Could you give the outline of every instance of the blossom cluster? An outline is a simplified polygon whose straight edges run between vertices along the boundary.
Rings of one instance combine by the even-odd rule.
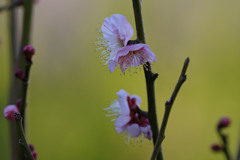
[[[124,74],[127,68],[131,69],[131,67],[137,67],[141,65],[145,65],[147,61],[148,62],[156,62],[156,57],[152,51],[151,53],[151,48],[146,44],[141,43],[137,43],[135,44],[129,43],[131,38],[133,35],[133,28],[124,16],[120,14],[115,14],[110,17],[107,17],[102,25],[101,30],[103,37],[99,37],[100,41],[96,43],[102,47],[98,48],[103,50],[100,55],[100,58],[103,59],[103,63],[108,64],[108,69],[112,72],[113,72],[119,63],[120,67],[120,69]]]
[[[113,102],[109,107],[104,110],[108,110],[109,115],[107,116],[117,116],[117,117],[115,124],[114,124],[116,132],[119,134],[124,132],[127,131],[127,134],[131,137],[138,137],[142,134],[147,139],[151,140],[152,136],[152,133],[149,121],[147,116],[143,115],[139,112],[140,102],[141,104],[141,98],[135,95],[130,96],[126,91],[121,89],[118,93],[117,91],[118,99],[118,101]]]
[[[120,14],[115,14],[110,17],[105,18],[104,22],[101,27],[101,32],[104,37],[98,37],[99,41],[98,40],[97,45],[101,46],[97,49],[102,51],[100,57],[106,66],[108,63],[108,68],[112,73],[118,65],[123,73],[128,69],[129,69],[131,73],[131,67],[134,70],[141,65],[146,66],[147,62],[156,62],[156,58],[155,53],[151,52],[151,48],[146,44],[142,43],[138,40],[131,40],[134,32],[132,27],[128,21],[127,21],[126,17]],[[150,140],[152,139],[152,133],[148,116],[147,112],[143,113],[140,109],[141,98],[135,95],[130,96],[125,90],[122,89],[117,93],[118,97],[118,101],[114,101],[109,107],[105,109],[110,114],[106,116],[116,116],[116,121],[114,125],[115,129],[118,134],[122,133],[126,133],[130,139],[132,137],[136,138],[141,135],[146,138]]]

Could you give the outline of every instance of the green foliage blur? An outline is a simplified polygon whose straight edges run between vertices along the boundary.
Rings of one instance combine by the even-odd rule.
[[[110,0],[73,0],[69,1],[63,0],[41,0],[35,5],[32,43],[36,49],[36,54],[33,58],[34,63],[31,72],[28,100],[28,129],[27,133],[29,142],[35,145],[39,160],[64,160],[68,159],[95,160],[113,160],[133,159],[146,160],[150,158],[153,147],[151,142],[146,140],[142,143],[133,141],[129,145],[125,144],[122,136],[117,134],[110,119],[106,117],[103,108],[108,107],[112,100],[117,99],[116,92],[123,88],[131,94],[139,95],[142,99],[141,108],[147,110],[146,88],[143,70],[133,74],[127,72],[124,76],[118,68],[115,72],[110,73],[107,67],[100,63],[95,44],[99,29],[105,18],[117,13],[124,14],[135,29],[134,17],[131,0],[114,1]],[[224,156],[220,154],[214,154],[210,149],[210,145],[214,142],[219,142],[215,129],[217,121],[223,116],[229,116],[233,124],[225,131],[228,133],[231,153],[235,155],[239,132],[240,92],[240,23],[239,19],[240,11],[240,0],[229,1],[221,0],[177,0],[149,1],[143,0],[143,14],[146,40],[157,57],[157,63],[153,63],[153,71],[159,73],[159,77],[156,81],[156,92],[158,119],[160,124],[164,110],[164,103],[170,96],[178,79],[185,58],[190,57],[190,65],[187,74],[188,78],[179,93],[172,110],[166,132],[166,137],[163,143],[163,149],[166,160],[210,160],[215,159],[224,160]],[[0,12],[0,112],[7,105],[9,81],[9,49],[9,39],[8,12]],[[9,160],[9,130],[7,121],[0,113],[0,160]],[[0,1],[1,5],[7,3]]]

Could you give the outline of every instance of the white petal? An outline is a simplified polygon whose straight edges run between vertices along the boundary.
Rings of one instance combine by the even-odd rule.
[[[140,133],[140,128],[138,124],[131,124],[133,125],[127,126],[126,130],[127,128],[127,131],[129,134],[130,135],[133,137],[138,137],[139,136],[141,132]]]
[[[124,43],[124,46],[126,46],[128,41],[130,40],[133,35],[133,29],[129,22],[127,21],[126,17],[120,14],[115,14],[111,16],[111,19],[113,23],[117,27],[118,31],[119,37]]]
[[[122,47],[127,45],[127,43],[131,38],[133,34],[133,29],[132,27],[124,16],[119,14],[115,14],[110,17],[105,18],[105,20],[102,26],[102,32],[105,39],[112,44],[114,44],[119,43],[115,46],[119,46],[120,45]],[[113,46],[109,44],[111,48],[115,48]]]
[[[115,127],[116,132],[119,134],[125,131],[126,129],[126,127]]]
[[[129,115],[130,113],[129,106],[128,105],[127,98],[129,95],[125,90],[121,89],[118,93],[117,91],[117,95],[120,97],[118,98],[120,106],[122,110],[122,114],[125,115]]]
[[[131,119],[131,117],[129,116],[124,116],[122,115],[118,117],[115,124],[113,125],[116,127],[122,127],[126,125]]]

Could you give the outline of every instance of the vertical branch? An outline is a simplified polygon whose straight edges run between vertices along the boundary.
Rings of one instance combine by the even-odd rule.
[[[33,0],[24,0],[24,6],[23,25],[22,38],[21,42],[21,46],[16,43],[18,43],[17,32],[18,25],[17,22],[17,14],[15,9],[13,7],[10,11],[10,43],[11,56],[10,69],[11,76],[10,77],[10,89],[9,104],[14,104],[18,98],[23,97],[24,93],[24,85],[21,86],[21,85],[20,81],[16,79],[13,75],[14,73],[14,69],[18,67],[21,68],[25,68],[25,63],[26,63],[23,55],[22,54],[22,50],[24,46],[29,44],[30,40],[31,28],[32,10]],[[19,132],[17,130],[16,124],[11,122],[10,124],[11,150],[12,160],[25,160],[24,154],[22,149],[18,143]],[[11,0],[10,4],[16,3],[16,0]],[[25,109],[25,105],[21,108]]]
[[[22,39],[21,44],[20,53],[17,58],[18,62],[17,61],[19,68],[24,68],[25,71],[29,72],[28,67],[28,63],[27,65],[26,59],[22,52],[22,51],[24,47],[25,46],[30,44],[31,32],[32,16],[33,0],[24,0],[24,9],[23,22]],[[24,82],[20,89],[20,97],[22,98],[21,113],[23,117],[23,118],[23,129],[25,125],[25,121],[24,121],[26,118],[24,117],[25,113],[26,104],[27,92],[27,88],[28,86],[27,81],[25,84]],[[29,68],[30,70],[30,67]]]
[[[170,100],[166,102],[165,107],[165,111],[160,130],[159,135],[157,139],[157,141],[155,145],[154,150],[152,154],[151,160],[154,160],[156,157],[158,152],[161,147],[161,145],[165,137],[165,132],[168,120],[171,110],[173,104],[182,85],[186,80],[186,73],[189,63],[189,58],[187,58],[184,63],[184,65],[178,81],[170,99]]]
[[[14,75],[14,68],[15,70],[17,64],[16,63],[18,52],[18,36],[17,38],[18,32],[18,17],[17,12],[15,8],[12,8],[9,12],[9,24],[10,50],[9,73],[10,71],[9,79],[10,77],[9,96],[8,104],[15,104],[18,97],[19,89],[20,85],[20,81],[15,78]],[[22,149],[19,144],[18,141],[19,136],[16,124],[14,122],[10,122],[10,131],[11,151],[11,159],[14,160],[24,160],[24,156],[22,150]],[[16,0],[9,0],[10,4],[15,4],[16,2]]]
[[[32,29],[31,31],[32,17],[33,1],[34,0],[24,0],[24,11],[23,24],[22,39],[21,50],[24,46],[29,45],[31,36],[31,33]],[[25,60],[23,55],[19,55],[22,57],[20,61],[21,61],[23,66],[25,64]]]
[[[153,141],[155,146],[159,130],[158,127],[157,113],[156,109],[155,94],[154,84],[156,77],[157,79],[158,74],[155,74],[152,72],[151,65],[149,62],[147,62],[145,67],[144,68],[145,77],[146,81],[147,92],[148,102],[148,115],[153,135]],[[134,13],[135,17],[136,28],[137,32],[137,40],[141,43],[146,43],[145,38],[143,23],[141,7],[141,1],[139,0],[132,0],[133,4]],[[158,158],[158,160],[163,160],[163,154],[161,150],[160,150]]]
[[[25,79],[26,80],[22,81],[23,88],[22,89],[22,101],[20,110],[22,117],[25,117],[25,110],[27,103],[27,95],[28,87],[29,79],[30,71],[32,63],[31,60],[28,62],[26,62],[25,69]],[[24,118],[23,121],[23,127],[25,130],[24,125]]]
[[[142,14],[141,7],[141,2],[138,0],[133,0],[133,5],[135,20],[137,35],[137,40],[142,43],[146,43],[145,40],[145,36],[143,24]]]

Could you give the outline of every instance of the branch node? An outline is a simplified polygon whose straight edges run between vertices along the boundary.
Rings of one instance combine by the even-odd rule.
[[[19,138],[18,143],[22,145],[23,145],[23,142],[21,138]]]
[[[152,73],[152,80],[155,81],[158,77],[159,74],[157,73]]]
[[[183,82],[185,82],[187,78],[186,74],[185,76],[184,74],[182,77]]]
[[[15,120],[20,121],[22,120],[22,118],[20,114],[20,113],[15,112],[14,117],[15,115]]]
[[[165,105],[167,108],[170,104],[170,102],[168,101],[166,101]]]

